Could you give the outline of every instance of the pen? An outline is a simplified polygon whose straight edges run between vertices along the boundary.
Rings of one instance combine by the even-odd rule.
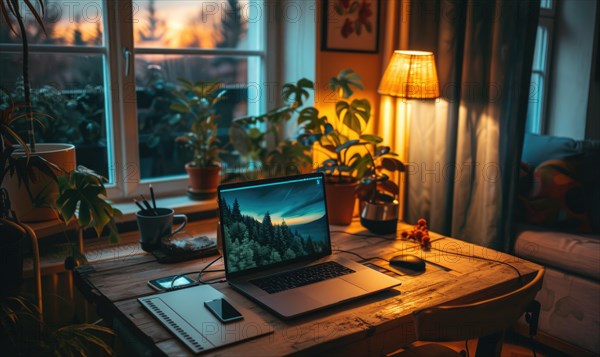
[[[150,192],[152,203],[153,208],[156,212],[156,202],[153,187],[151,183],[149,186]]]
[[[133,199],[134,203],[141,209],[139,210],[145,211],[146,209],[135,199]]]
[[[152,208],[148,202],[143,195],[142,193],[140,196],[142,198],[142,202],[143,204],[149,212],[153,214],[153,215],[157,215],[157,212],[154,210]]]

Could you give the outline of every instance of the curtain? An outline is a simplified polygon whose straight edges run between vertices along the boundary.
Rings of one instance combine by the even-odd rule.
[[[406,221],[414,224],[420,216],[428,219],[431,230],[490,248],[509,251],[513,201],[524,132],[532,61],[540,0],[509,1],[501,0],[409,0],[403,1],[384,1],[387,7],[399,8],[399,21],[386,21],[386,25],[384,50],[395,45],[400,49],[425,50],[435,52],[442,97],[434,101],[411,101],[408,105],[408,135]],[[394,143],[403,138],[388,135],[387,139]],[[383,118],[379,127],[389,126],[388,119]],[[404,34],[387,36],[403,30]]]

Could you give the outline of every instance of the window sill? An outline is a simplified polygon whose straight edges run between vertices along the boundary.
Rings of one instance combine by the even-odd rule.
[[[172,196],[155,199],[157,207],[165,207],[174,209],[176,213],[181,214],[191,215],[204,213],[215,212],[218,207],[215,199],[203,201],[198,201],[192,200],[184,195],[182,196]],[[139,211],[139,207],[130,200],[129,201],[125,201],[114,203],[113,207],[118,209],[123,213],[123,217],[119,219],[119,222],[125,223],[126,222],[135,222],[136,218],[135,213]]]
[[[188,215],[190,221],[198,220],[215,217],[218,206],[215,199],[203,201],[195,201],[190,199],[184,195],[172,196],[155,199],[158,207],[166,207],[174,209],[176,213]],[[76,228],[76,224],[72,223],[66,226],[61,222],[57,220],[51,221],[27,223],[36,233],[38,239],[57,235]],[[131,201],[123,201],[121,202],[113,203],[113,207],[118,209],[124,214],[117,222],[119,226],[119,232],[125,232],[136,229],[136,218],[135,213],[140,209]]]

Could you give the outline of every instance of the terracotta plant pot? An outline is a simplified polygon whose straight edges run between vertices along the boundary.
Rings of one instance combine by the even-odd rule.
[[[55,202],[58,195],[58,184],[49,176],[36,170],[38,176],[36,182],[29,184],[35,205],[30,199],[24,185],[19,185],[16,175],[6,177],[5,182],[11,201],[12,207],[20,221],[27,222],[47,221],[57,219],[56,213],[50,208],[46,207],[50,203]],[[39,156],[68,172],[76,169],[76,153],[75,146],[70,144],[56,144],[45,143],[36,145],[36,152],[31,154]],[[13,155],[17,157],[25,156],[22,150],[16,150]]]
[[[205,167],[201,167],[193,166],[188,163],[185,168],[189,178],[189,185],[187,193],[190,198],[196,200],[206,200],[216,197],[217,189],[220,182],[220,171],[221,167],[217,165],[213,165]]]
[[[327,207],[329,223],[335,225],[349,225],[352,221],[356,200],[355,195],[355,191],[358,181],[350,177],[344,177],[340,181],[338,177],[327,177],[325,186]]]

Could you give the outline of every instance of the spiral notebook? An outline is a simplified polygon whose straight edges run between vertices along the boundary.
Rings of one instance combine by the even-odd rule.
[[[224,346],[273,333],[273,328],[263,319],[255,313],[227,299],[243,316],[242,320],[229,323],[222,323],[204,306],[203,302],[226,297],[220,292],[209,285],[201,285],[147,296],[137,299],[143,306],[173,334],[195,353],[200,353]]]

